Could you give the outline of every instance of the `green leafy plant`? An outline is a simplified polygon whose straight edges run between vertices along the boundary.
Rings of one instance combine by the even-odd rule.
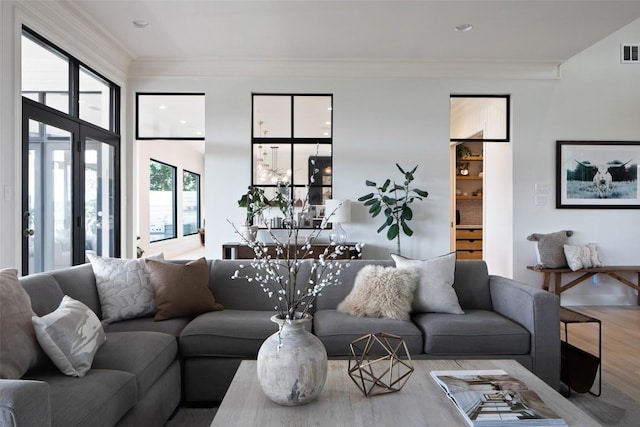
[[[377,191],[369,193],[358,198],[358,201],[364,202],[364,205],[369,207],[369,212],[373,218],[377,217],[380,213],[384,213],[385,221],[377,230],[378,234],[388,227],[387,233],[387,237],[390,241],[396,239],[398,255],[401,253],[401,234],[403,233],[407,236],[413,236],[413,231],[408,224],[413,217],[413,211],[410,206],[414,201],[428,197],[428,192],[420,189],[411,189],[411,184],[414,180],[414,174],[418,166],[409,171],[405,171],[401,166],[396,163],[397,168],[404,176],[404,180],[401,186],[387,178],[381,187],[375,182],[367,180],[365,183],[367,187],[374,187]]]
[[[247,192],[243,194],[240,200],[238,200],[238,206],[247,209],[246,216],[245,225],[250,226],[254,225],[254,218],[260,215],[262,211],[270,206],[270,203],[265,194],[264,189],[253,186],[249,186]]]

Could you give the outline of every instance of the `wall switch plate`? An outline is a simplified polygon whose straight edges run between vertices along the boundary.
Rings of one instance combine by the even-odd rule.
[[[549,184],[535,184],[535,193],[538,194],[549,194],[551,190],[551,185]]]

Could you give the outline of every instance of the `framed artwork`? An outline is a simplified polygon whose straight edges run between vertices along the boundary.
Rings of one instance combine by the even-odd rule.
[[[638,165],[640,161],[640,141],[556,141],[556,208],[590,208],[594,209],[611,208],[627,208],[636,209],[640,208],[640,189],[638,183]]]

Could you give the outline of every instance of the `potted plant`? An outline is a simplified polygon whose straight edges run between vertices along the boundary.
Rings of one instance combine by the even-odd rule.
[[[259,228],[255,220],[260,218],[263,211],[271,205],[265,194],[263,189],[255,186],[249,186],[247,191],[238,202],[238,206],[246,209],[246,217],[243,232],[243,237],[250,242],[254,242]]]
[[[372,192],[362,196],[357,200],[364,202],[365,206],[369,206],[369,212],[373,218],[384,212],[385,218],[384,223],[378,228],[377,232],[379,233],[388,227],[387,234],[388,241],[396,239],[397,243],[397,252],[401,255],[401,234],[403,233],[407,236],[413,236],[413,231],[408,224],[413,217],[413,212],[410,206],[415,200],[422,200],[428,196],[428,192],[420,189],[411,189],[410,186],[414,179],[414,174],[418,166],[415,166],[411,171],[406,171],[396,163],[397,168],[404,176],[404,180],[401,186],[394,181],[391,185],[391,180],[387,179],[381,187],[375,182],[366,180],[366,186],[376,188],[376,192]]]

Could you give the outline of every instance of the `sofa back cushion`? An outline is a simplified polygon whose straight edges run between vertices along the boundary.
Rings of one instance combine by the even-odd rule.
[[[80,265],[71,267],[60,270],[53,271],[50,273],[57,281],[64,294],[76,300],[81,302],[87,306],[102,320],[101,304],[97,290],[95,276],[92,267],[90,263]]]
[[[474,309],[491,310],[492,307],[489,284],[489,277],[486,262],[479,260],[460,260],[456,262],[455,278],[453,286],[456,292],[460,306],[463,310]]]
[[[20,283],[29,295],[31,302],[32,309],[37,316],[43,316],[56,310],[63,298],[64,294],[54,277],[49,273],[37,273],[26,276],[20,277]]]
[[[275,302],[272,298],[269,298],[267,294],[256,280],[249,282],[244,276],[251,278],[256,278],[256,270],[251,266],[252,260],[218,260],[211,261],[211,267],[209,279],[209,287],[218,302],[223,305],[225,309],[246,310],[264,310],[269,311],[274,310]],[[299,285],[308,280],[310,274],[311,264],[308,260],[301,264],[297,278]],[[232,279],[236,271],[238,271],[238,278]]]
[[[345,268],[341,271],[340,277],[341,283],[337,285],[332,285],[325,287],[316,301],[316,310],[336,309],[339,304],[344,300],[351,291],[354,285],[355,280],[358,273],[363,267],[373,264],[388,267],[395,267],[395,263],[391,260],[345,260],[343,261],[334,261],[340,263],[350,263],[349,267]]]

